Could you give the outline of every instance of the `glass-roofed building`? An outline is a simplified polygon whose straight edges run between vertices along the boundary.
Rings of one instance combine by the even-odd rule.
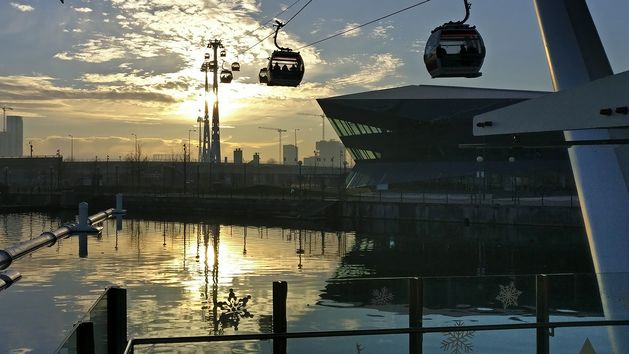
[[[461,190],[475,184],[481,175],[489,188],[504,189],[517,182],[523,189],[541,187],[555,189],[572,189],[573,183],[571,171],[562,133],[558,132],[516,136],[473,137],[472,132],[472,119],[476,115],[546,94],[545,92],[419,85],[403,87],[318,99],[319,104],[356,164],[346,180],[347,188],[385,186],[392,188],[411,188],[418,185]]]

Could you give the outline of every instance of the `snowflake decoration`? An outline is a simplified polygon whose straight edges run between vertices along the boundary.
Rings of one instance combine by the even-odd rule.
[[[383,288],[373,290],[372,293],[371,304],[374,305],[390,305],[392,302],[394,297],[393,293],[390,292],[388,288],[384,287],[381,287]]]
[[[473,344],[472,342],[474,334],[474,331],[455,331],[453,332],[448,332],[444,334],[445,338],[441,342],[441,349],[445,352],[450,351],[451,354],[455,354],[468,353],[472,352],[473,348]],[[463,326],[464,322],[457,320],[455,322],[455,326],[459,327]]]
[[[229,293],[226,301],[219,301],[215,305],[223,311],[218,320],[222,327],[222,329],[232,327],[237,331],[240,320],[240,318],[249,318],[254,317],[246,308],[248,302],[252,297],[249,295],[238,299],[234,293],[233,289],[229,289]]]
[[[499,285],[500,288],[499,293],[496,297],[496,301],[497,300],[502,303],[504,309],[510,306],[518,306],[518,298],[523,292],[515,288],[513,280],[508,286]]]

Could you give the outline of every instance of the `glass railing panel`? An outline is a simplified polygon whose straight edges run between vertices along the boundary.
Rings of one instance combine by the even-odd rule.
[[[157,353],[244,353],[273,353],[273,346],[272,341],[258,341],[255,340],[251,341],[216,342],[198,343],[168,344],[140,345],[136,345],[133,349],[133,354],[150,353],[152,354]]]
[[[558,328],[554,330],[549,338],[550,354],[577,353],[589,354],[596,353],[626,353],[629,348],[626,344],[629,343],[627,340],[627,327],[609,327],[602,326],[598,327],[584,327]],[[623,346],[623,339],[625,343]]]
[[[311,353],[326,354],[349,353],[363,354],[372,353],[401,354],[409,354],[409,336],[405,334],[401,335],[382,335],[360,336],[334,337],[297,339],[288,339],[287,344],[287,353]]]
[[[363,279],[331,280],[327,282],[316,303],[304,304],[304,310],[300,316],[291,316],[291,308],[288,309],[288,332],[303,331],[320,331],[395,328],[408,328],[408,279],[402,278],[378,278],[376,279]],[[289,286],[289,298],[291,297]]]
[[[549,309],[551,321],[617,320],[629,320],[629,273],[600,273],[598,274],[571,274],[547,275],[549,291]]]
[[[454,322],[462,325],[487,325],[525,323],[535,323],[535,276],[482,276],[480,277],[432,277],[423,279],[424,308],[423,313],[423,327],[429,327],[452,326]]]
[[[462,353],[498,353],[521,354],[528,354],[536,352],[536,347],[535,330],[505,330],[501,331],[469,331],[437,333],[429,333],[424,335],[423,340],[423,353],[445,353],[449,354]],[[451,325],[457,326],[458,321]]]
[[[78,353],[77,346],[77,335],[76,330],[77,326],[76,325],[65,339],[61,346],[59,347],[55,353],[60,354],[73,354]]]
[[[92,307],[85,318],[93,322],[94,336],[95,353],[108,353],[107,338],[108,312],[107,301],[107,292],[105,292]]]

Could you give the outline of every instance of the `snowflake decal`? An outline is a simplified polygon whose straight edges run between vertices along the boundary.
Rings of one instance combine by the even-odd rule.
[[[252,297],[249,295],[238,299],[233,289],[229,289],[229,293],[226,301],[220,301],[216,303],[217,307],[221,309],[222,312],[218,320],[222,327],[223,328],[233,327],[237,332],[239,323],[241,318],[249,318],[254,317],[246,308],[248,302]]]
[[[518,298],[523,292],[515,288],[513,280],[508,286],[499,285],[500,288],[499,293],[496,297],[496,301],[497,300],[502,303],[504,309],[510,306],[518,306]]]
[[[388,288],[384,287],[381,287],[383,288],[373,290],[372,293],[371,304],[374,305],[390,305],[392,302],[394,297],[393,293],[390,292]]]
[[[445,352],[449,352],[452,354],[470,353],[473,349],[473,344],[472,342],[474,334],[474,331],[455,331],[453,332],[448,332],[444,334],[445,338],[441,342],[441,349]],[[457,320],[455,322],[455,326],[459,327],[463,326],[464,322]]]

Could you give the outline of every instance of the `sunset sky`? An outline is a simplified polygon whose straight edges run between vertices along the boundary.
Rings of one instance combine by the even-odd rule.
[[[257,126],[276,127],[288,130],[283,142],[292,144],[296,127],[300,158],[312,155],[315,141],[321,138],[321,119],[307,114],[321,114],[315,98],[400,86],[423,84],[542,90],[552,90],[532,0],[473,0],[470,23],[476,24],[484,39],[487,51],[482,77],[477,79],[430,79],[420,57],[431,29],[444,22],[463,18],[462,0],[435,0],[359,30],[301,50],[307,67],[304,80],[298,88],[267,87],[257,83],[257,74],[274,48],[271,38],[250,50],[245,50],[272,32],[271,24],[258,28],[295,1],[257,0],[67,0],[62,4],[56,0],[7,0],[0,3],[0,104],[15,108],[14,113],[25,117],[25,144],[32,140],[36,155],[53,154],[59,148],[64,156],[69,156],[70,134],[74,136],[75,157],[87,159],[123,156],[133,151],[133,133],[137,134],[144,153],[179,153],[202,108],[202,75],[199,70],[208,39],[222,39],[230,61],[240,61],[242,68],[231,84],[220,85],[222,154],[231,158],[234,147],[242,148],[248,161],[254,152],[261,152],[263,162],[277,157],[277,133]],[[380,1],[370,0],[314,0],[281,32],[280,45],[298,48],[345,29],[419,2],[415,0]],[[629,70],[629,46],[626,16],[629,11],[629,0],[589,0],[589,6],[615,72]],[[285,21],[295,14],[308,0],[302,0],[279,17]],[[326,121],[326,139],[337,137]],[[190,135],[196,145],[196,132]]]

